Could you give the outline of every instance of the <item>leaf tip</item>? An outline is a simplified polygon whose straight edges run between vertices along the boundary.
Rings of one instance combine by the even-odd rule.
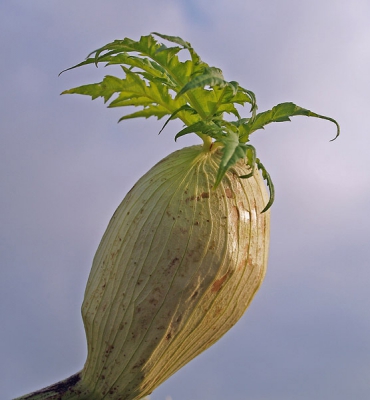
[[[340,126],[334,119],[330,121],[334,122],[337,128],[337,131],[336,136],[332,139],[329,141],[331,142],[337,139],[337,138],[340,134]]]

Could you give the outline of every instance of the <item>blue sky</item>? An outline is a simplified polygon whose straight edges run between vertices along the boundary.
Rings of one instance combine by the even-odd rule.
[[[93,256],[109,219],[125,194],[142,174],[171,151],[197,142],[197,138],[185,137],[175,143],[173,137],[180,125],[174,122],[158,137],[160,122],[155,120],[129,121],[117,124],[122,110],[107,110],[102,102],[76,96],[59,96],[64,89],[102,79],[103,69],[89,68],[71,71],[58,77],[60,71],[80,61],[92,50],[112,40],[127,37],[136,38],[154,31],[181,36],[192,44],[205,61],[222,69],[227,80],[235,80],[256,93],[260,111],[284,101],[292,101],[318,113],[332,116],[341,123],[342,135],[334,142],[329,142],[335,134],[335,126],[326,121],[296,117],[291,123],[277,124],[255,134],[251,141],[276,184],[276,201],[272,210],[271,247],[268,271],[264,284],[244,317],[223,339],[177,373],[153,393],[150,400],[226,400],[368,400],[370,393],[370,302],[369,289],[370,184],[368,163],[369,133],[368,121],[370,76],[370,3],[366,0],[336,0],[301,2],[290,0],[184,1],[64,1],[36,0],[31,2],[3,0],[0,5],[0,88],[0,188],[0,376],[1,398],[9,399],[51,384],[80,370],[87,356],[80,307]]]

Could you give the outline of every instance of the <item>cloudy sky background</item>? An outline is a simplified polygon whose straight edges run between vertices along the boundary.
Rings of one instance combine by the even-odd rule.
[[[343,133],[334,143],[335,125],[325,121],[297,116],[291,123],[276,124],[256,133],[252,141],[273,178],[276,188],[276,201],[272,210],[271,252],[266,280],[245,316],[223,339],[177,373],[153,393],[151,400],[164,400],[169,395],[175,400],[368,400],[370,395],[370,227],[369,131],[370,43],[370,3],[366,0],[312,0],[308,2],[289,0],[170,0],[102,1],[2,0],[0,4],[0,341],[0,398],[6,400],[30,392],[65,378],[81,369],[87,356],[80,307],[93,256],[109,219],[125,194],[142,174],[171,151],[198,142],[196,137],[183,138],[174,144],[173,137],[180,125],[174,122],[158,137],[161,120],[135,120],[116,124],[122,110],[107,110],[101,101],[81,96],[59,96],[61,90],[102,79],[106,70],[86,67],[57,76],[60,71],[80,61],[92,50],[113,40],[125,37],[138,38],[153,31],[180,36],[191,42],[205,61],[222,69],[227,80],[235,80],[256,93],[260,112],[280,102],[291,101],[316,112],[336,118],[340,123]]]

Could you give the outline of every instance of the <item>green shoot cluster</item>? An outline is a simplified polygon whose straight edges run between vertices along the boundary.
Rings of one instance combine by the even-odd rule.
[[[140,107],[138,111],[123,116],[120,121],[132,118],[155,116],[159,119],[168,117],[162,129],[170,122],[168,121],[179,118],[186,126],[176,134],[175,139],[190,133],[196,133],[203,141],[205,146],[209,148],[213,146],[221,147],[223,154],[214,186],[217,187],[227,170],[241,158],[251,167],[251,173],[240,178],[249,178],[257,166],[270,189],[270,199],[264,210],[265,211],[271,206],[274,199],[274,189],[270,176],[256,155],[256,149],[248,143],[250,135],[257,130],[272,122],[290,121],[290,117],[298,115],[320,118],[331,121],[337,125],[337,134],[333,140],[340,134],[339,125],[334,119],[311,112],[290,102],[278,104],[268,111],[257,113],[256,97],[252,91],[243,88],[238,82],[225,80],[220,69],[213,67],[202,61],[189,42],[177,37],[154,33],[147,36],[142,36],[138,42],[128,38],[114,41],[90,53],[86,60],[67,70],[90,64],[120,65],[124,74],[123,78],[107,74],[101,82],[80,86],[63,92],[62,94],[78,94],[89,95],[94,99],[102,97],[109,107],[122,107],[129,106]],[[235,105],[245,105],[247,102],[250,107],[250,116],[242,119]],[[185,49],[190,57],[185,61],[179,61],[178,53]],[[169,47],[157,41],[153,35],[176,45]],[[228,121],[224,117],[225,113],[229,115]]]

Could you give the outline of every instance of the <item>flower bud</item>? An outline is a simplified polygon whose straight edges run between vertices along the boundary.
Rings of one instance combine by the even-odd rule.
[[[220,151],[206,151],[200,146],[192,146],[172,153],[157,164],[139,180],[126,196],[112,217],[96,253],[86,289],[82,310],[88,345],[88,357],[81,375],[85,385],[91,389],[91,398],[125,400],[142,399],[183,366],[218,340],[236,323],[246,310],[264,278],[267,264],[269,241],[269,211],[261,213],[269,198],[262,178],[256,169],[252,177],[245,179],[238,178],[251,172],[242,160],[228,170],[217,189],[213,188],[221,155]]]

